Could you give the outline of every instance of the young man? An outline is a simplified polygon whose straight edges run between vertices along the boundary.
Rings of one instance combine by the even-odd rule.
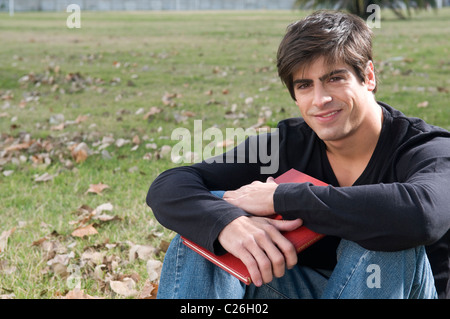
[[[319,11],[290,26],[278,50],[278,72],[300,110],[302,117],[281,121],[276,132],[266,135],[254,136],[216,160],[173,169],[162,173],[151,185],[146,201],[162,224],[217,254],[227,251],[241,259],[250,271],[253,284],[248,287],[181,244],[180,237],[176,236],[166,254],[158,297],[166,298],[425,298],[450,297],[449,269],[450,203],[447,187],[450,176],[450,132],[430,125],[419,119],[407,117],[387,104],[375,101],[376,79],[372,56],[371,31],[362,19],[342,12]],[[302,224],[326,237],[298,255],[292,245],[279,232],[297,228]],[[331,185],[319,188],[308,183],[276,185],[272,180],[293,167]],[[270,176],[261,172],[268,162],[255,160],[259,148],[270,149],[270,158],[278,164],[278,170]],[[367,284],[372,265],[379,267],[379,285]],[[265,218],[275,213],[282,215],[283,221]],[[223,199],[211,194],[215,190],[224,190]]]

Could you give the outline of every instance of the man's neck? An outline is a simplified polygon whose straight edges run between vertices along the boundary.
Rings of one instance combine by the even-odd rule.
[[[361,126],[359,130],[345,139],[337,141],[325,141],[327,148],[327,154],[329,162],[340,185],[341,186],[350,186],[354,184],[359,177],[364,171],[368,164],[376,147],[382,129],[383,116],[381,107],[377,104],[373,109],[372,114],[370,114]]]
[[[350,160],[356,160],[362,156],[369,154],[371,156],[377,144],[381,132],[383,120],[383,112],[381,107],[374,101],[376,105],[372,105],[360,128],[355,132],[344,139],[336,141],[325,141],[328,153],[340,158]]]

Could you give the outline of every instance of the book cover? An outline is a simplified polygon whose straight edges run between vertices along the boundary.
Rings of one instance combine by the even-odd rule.
[[[187,239],[182,237],[184,244],[210,261],[248,285],[251,284],[251,279],[248,270],[242,261],[233,255],[229,253],[219,256],[214,254],[206,249]],[[293,243],[298,253],[302,251],[324,237],[324,234],[319,234],[311,230],[304,226],[302,226],[292,231],[282,233],[285,237]],[[306,174],[305,174],[294,169],[289,170],[275,179],[275,182],[279,184],[284,183],[303,183],[308,182],[318,186],[327,186],[327,184]],[[275,219],[281,219],[281,216],[277,215]]]

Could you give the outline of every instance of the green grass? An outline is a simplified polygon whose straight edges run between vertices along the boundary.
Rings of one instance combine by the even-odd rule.
[[[173,129],[184,126],[192,132],[194,120],[203,119],[203,129],[216,126],[224,131],[226,127],[251,127],[266,109],[273,111],[265,120],[268,125],[274,125],[281,119],[298,115],[298,110],[277,77],[275,62],[276,50],[287,25],[303,16],[306,12],[284,11],[262,12],[148,12],[124,13],[82,12],[81,29],[68,29],[65,25],[67,15],[63,13],[17,13],[11,18],[5,13],[0,14],[0,151],[23,140],[24,133],[40,143],[52,142],[52,150],[24,150],[2,155],[0,182],[0,234],[15,227],[15,232],[9,237],[7,250],[0,252],[0,295],[13,295],[17,298],[54,298],[66,294],[70,289],[67,279],[47,268],[44,249],[31,243],[46,236],[57,241],[76,256],[69,263],[80,268],[82,276],[81,286],[88,294],[107,298],[120,297],[104,287],[105,282],[92,277],[92,268],[81,263],[81,256],[85,249],[92,247],[112,258],[120,258],[120,268],[114,275],[139,275],[138,290],[142,288],[148,276],[144,260],[129,261],[130,243],[159,247],[161,242],[170,240],[172,233],[158,225],[144,200],[150,184],[160,172],[176,165],[166,158],[158,159],[157,153],[162,146],[176,144],[170,139]],[[448,41],[450,10],[446,9],[437,14],[423,12],[409,21],[398,21],[388,12],[382,12],[381,29],[375,29],[375,64],[381,81],[377,98],[398,108],[408,115],[421,117],[434,124],[450,129],[449,89],[450,45]],[[80,239],[70,235],[75,227],[70,222],[77,219],[76,209],[85,204],[93,208],[108,201],[115,206],[111,213],[122,219],[98,226],[98,234]],[[142,140],[139,149],[132,151],[132,143],[119,148],[113,145],[106,148],[113,158],[103,159],[97,143],[107,135],[130,140],[137,135]],[[71,143],[85,142],[93,152],[83,163],[75,163],[68,148]],[[65,126],[63,130],[54,130],[50,118],[63,113],[65,121],[74,121],[79,115],[87,115],[86,121]],[[30,74],[47,80],[53,75],[52,83],[19,83],[19,79]],[[90,185],[101,182],[110,186],[99,195],[86,192]],[[66,78],[69,73],[78,73],[83,77],[76,89]],[[34,164],[31,157],[44,154],[51,160],[50,165]],[[56,175],[52,180],[38,184],[34,179],[45,172]],[[173,106],[165,105],[161,99],[166,93],[176,95]],[[153,106],[162,110],[148,119],[142,118]],[[117,244],[112,250],[104,248],[104,242]],[[145,148],[147,143],[156,143],[157,150]],[[416,105],[428,100],[428,106],[422,109]],[[250,106],[244,102],[249,96],[255,100]],[[152,153],[152,160],[143,159],[147,153]],[[152,257],[162,260],[163,252]],[[11,176],[3,176],[5,171],[13,171]],[[24,103],[27,97],[39,97]],[[145,113],[135,114],[142,107]],[[64,165],[70,159],[73,165]]]

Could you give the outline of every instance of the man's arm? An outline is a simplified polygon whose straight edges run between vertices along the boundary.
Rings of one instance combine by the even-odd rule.
[[[258,179],[263,180],[268,177],[261,174],[261,168],[262,164],[254,159],[258,159],[257,153],[258,149],[256,140],[259,140],[259,136],[252,136],[234,149],[217,157],[215,161],[204,162],[184,167],[178,167],[164,172],[157,177],[150,187],[147,197],[147,204],[151,207],[156,218],[164,226],[184,236],[216,254],[224,251],[217,241],[219,234],[225,226],[235,219],[241,216],[250,215],[240,208],[225,201],[211,194],[211,190],[227,190],[234,189]],[[263,141],[270,144],[270,138]]]
[[[403,156],[398,164],[400,182],[347,187],[317,186],[308,183],[300,184],[284,184],[276,186],[270,183],[254,182],[235,191],[225,193],[224,198],[236,205],[257,216],[267,216],[275,212],[287,219],[301,218],[306,226],[317,232],[344,238],[358,243],[367,249],[389,251],[401,250],[421,245],[428,245],[440,239],[450,228],[450,197],[448,193],[448,184],[450,180],[450,139],[445,142],[425,151],[424,148]]]
[[[253,282],[258,286],[265,282],[270,282],[274,276],[278,277],[283,275],[286,268],[292,268],[297,262],[297,256],[294,246],[279,232],[292,230],[299,227],[303,223],[300,219],[289,221],[273,220],[269,218],[251,217],[245,210],[225,200],[220,199],[210,193],[211,190],[232,190],[259,179],[264,180],[268,177],[261,173],[261,163],[247,160],[257,158],[254,153],[250,155],[260,149],[254,141],[256,137],[252,137],[235,149],[225,154],[221,161],[209,164],[205,162],[188,167],[180,167],[164,172],[152,183],[147,198],[147,203],[153,210],[154,214],[160,223],[190,239],[218,255],[226,250],[242,260],[249,270]],[[264,142],[270,143],[270,139],[263,138]],[[278,152],[273,152],[274,156],[278,156]]]
[[[164,172],[157,177],[152,184],[147,195],[147,203],[152,209],[154,215],[159,222],[166,227],[184,236],[215,253],[224,253],[217,244],[216,240],[220,232],[225,226],[238,217],[248,215],[245,211],[224,201],[216,196],[211,194],[209,188],[204,183],[200,174],[194,167],[178,167]]]
[[[258,286],[270,282],[274,277],[282,277],[286,268],[292,268],[297,262],[297,254],[294,246],[279,232],[292,230],[300,227],[302,222],[300,219],[288,221],[274,220],[270,218],[252,217],[241,208],[227,202],[210,193],[203,183],[200,174],[192,167],[183,167],[167,171],[160,175],[151,186],[147,200],[150,204],[158,221],[167,227],[183,235],[211,251],[218,253],[222,252],[221,248],[241,259],[248,269],[253,283]],[[219,242],[222,247],[217,247]]]

